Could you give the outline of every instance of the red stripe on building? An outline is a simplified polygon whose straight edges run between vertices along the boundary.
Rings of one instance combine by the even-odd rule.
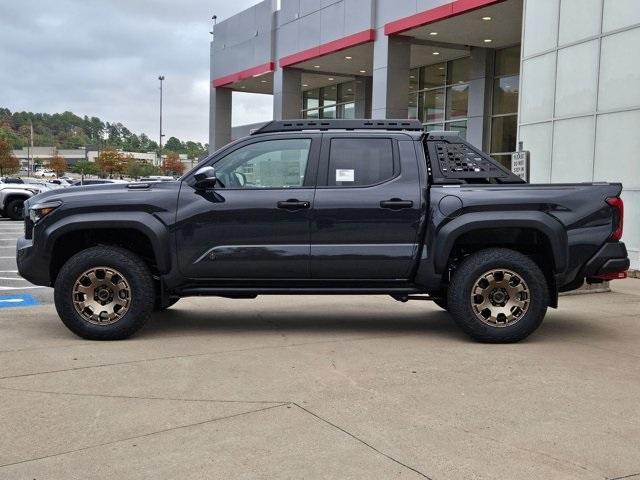
[[[275,70],[275,66],[274,62],[269,62],[264,64],[219,78],[213,80],[212,83],[213,87],[221,87],[238,81],[272,72]]]
[[[351,47],[370,42],[375,40],[375,29],[370,29],[358,33],[305,50],[291,55],[280,58],[279,63],[280,67],[285,67],[325,55],[343,50]]]
[[[399,34],[408,30],[446,19],[475,10],[505,1],[506,0],[457,0],[450,3],[413,15],[385,24],[384,31],[386,35],[392,35]]]

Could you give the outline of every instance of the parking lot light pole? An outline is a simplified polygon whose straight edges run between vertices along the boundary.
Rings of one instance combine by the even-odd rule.
[[[162,119],[163,97],[163,82],[165,78],[162,74],[157,78],[160,82],[160,105],[159,128],[159,166],[162,162],[162,140],[163,136],[162,129]]]

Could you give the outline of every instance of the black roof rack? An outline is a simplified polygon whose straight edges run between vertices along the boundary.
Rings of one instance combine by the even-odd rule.
[[[251,135],[280,132],[311,130],[371,130],[414,131],[423,131],[423,124],[418,120],[397,120],[393,119],[383,120],[364,120],[328,119],[326,120],[295,120],[273,121],[252,132]]]

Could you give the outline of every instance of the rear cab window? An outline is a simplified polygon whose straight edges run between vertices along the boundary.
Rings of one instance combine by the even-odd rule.
[[[396,150],[393,139],[388,137],[328,137],[324,147],[328,149],[326,187],[362,187],[375,185],[386,182],[399,174]]]

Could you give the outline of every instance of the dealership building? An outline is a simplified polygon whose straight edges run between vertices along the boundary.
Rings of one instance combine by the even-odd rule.
[[[310,118],[418,118],[427,130],[453,130],[507,166],[520,141],[530,155],[530,182],[570,182],[619,181],[624,182],[625,236],[633,268],[640,269],[640,0],[265,0],[215,25],[211,51],[210,141],[212,150],[249,131],[249,126],[232,128],[233,91],[273,95],[273,119]]]

